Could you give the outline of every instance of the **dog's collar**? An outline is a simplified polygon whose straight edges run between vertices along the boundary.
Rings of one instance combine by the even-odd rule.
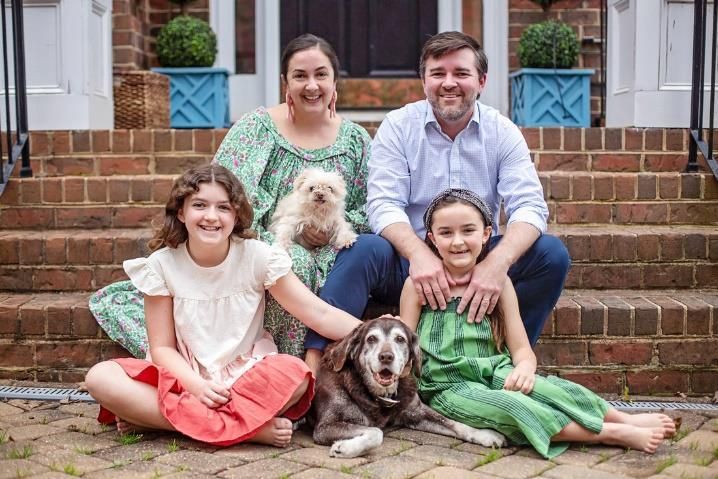
[[[390,408],[396,406],[400,401],[392,398],[396,396],[396,394],[393,396],[376,396],[375,399],[380,405],[382,407]]]

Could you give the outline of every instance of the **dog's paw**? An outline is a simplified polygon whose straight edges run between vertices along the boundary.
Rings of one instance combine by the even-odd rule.
[[[334,243],[334,246],[339,249],[348,248],[352,246],[356,241],[358,237],[357,233],[351,232],[346,232],[346,233],[338,235]]]
[[[501,447],[507,445],[506,439],[504,435],[498,432],[491,429],[479,429],[481,430],[476,430],[471,441],[472,442],[481,445],[485,447]]]
[[[356,447],[356,443],[352,440],[340,440],[333,443],[330,449],[329,453],[330,457],[347,458],[352,458],[357,457],[364,452]]]

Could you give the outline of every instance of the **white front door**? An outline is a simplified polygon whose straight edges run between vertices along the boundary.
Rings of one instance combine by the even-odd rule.
[[[687,0],[613,0],[608,5],[607,99],[606,126],[667,127],[685,128],[689,126],[691,100],[693,27],[694,19],[693,1]],[[710,46],[714,41],[709,27],[706,33],[706,49],[705,70],[706,92],[710,79]],[[704,112],[704,122],[708,121],[710,110],[706,93]],[[706,14],[711,20],[715,2],[710,2]],[[714,106],[714,112],[718,115],[718,107]]]
[[[112,0],[24,0],[23,7],[27,97],[29,130],[78,129],[109,129],[113,128],[111,18],[112,14]],[[9,52],[9,71],[14,71],[11,52]],[[8,5],[6,15],[10,29],[11,12]],[[14,95],[14,80],[10,78],[11,94]],[[11,114],[14,119],[14,97],[11,101]],[[5,102],[1,101],[0,108],[4,116]],[[0,84],[4,81],[0,75]],[[12,36],[9,30],[8,39]]]

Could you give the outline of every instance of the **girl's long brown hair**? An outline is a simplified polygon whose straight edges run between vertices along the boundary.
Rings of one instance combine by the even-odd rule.
[[[148,243],[150,250],[155,251],[163,247],[175,248],[181,243],[188,239],[188,233],[185,225],[178,219],[178,212],[183,206],[186,198],[199,191],[199,186],[204,183],[216,183],[222,186],[228,194],[229,200],[236,214],[236,221],[232,234],[240,238],[256,238],[256,233],[250,229],[253,219],[253,211],[242,185],[233,173],[222,166],[213,163],[208,165],[191,168],[175,181],[165,208],[164,224],[161,228]]]
[[[430,227],[433,226],[433,216],[435,212],[450,205],[459,203],[473,207],[477,210],[485,224],[486,221],[481,211],[472,203],[466,200],[453,196],[447,196],[436,204],[428,219],[427,224],[428,225],[425,242],[430,249],[437,257],[442,258],[438,250],[429,237]],[[498,302],[492,313],[488,315],[490,320],[493,338],[495,342],[497,350],[502,351],[505,345],[505,326],[502,311]],[[487,241],[476,260],[476,264],[480,263],[489,254],[489,242]],[[485,227],[490,225],[484,224]]]

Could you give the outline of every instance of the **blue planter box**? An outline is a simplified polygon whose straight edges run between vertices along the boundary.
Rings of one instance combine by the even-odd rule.
[[[590,79],[594,72],[594,69],[550,69],[524,68],[510,74],[511,88],[511,117],[513,122],[519,125],[532,127],[546,126],[590,127]]]
[[[175,128],[221,128],[229,126],[229,112],[228,71],[223,68],[196,67],[192,68],[153,68],[152,71],[168,76],[170,80],[170,127]]]

